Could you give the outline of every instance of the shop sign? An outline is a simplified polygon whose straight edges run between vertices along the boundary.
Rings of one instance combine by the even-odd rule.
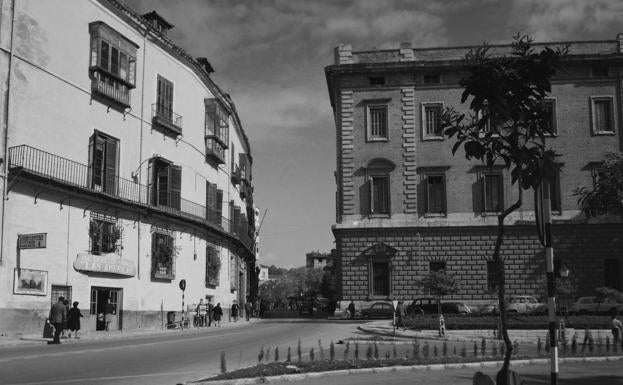
[[[103,273],[132,277],[136,275],[136,269],[135,265],[131,260],[123,259],[117,254],[111,253],[103,255],[96,255],[84,253],[79,253],[73,265],[75,270],[80,271],[85,271]]]
[[[33,234],[18,234],[18,249],[29,249],[42,248],[46,248],[47,240],[47,233],[37,233]]]

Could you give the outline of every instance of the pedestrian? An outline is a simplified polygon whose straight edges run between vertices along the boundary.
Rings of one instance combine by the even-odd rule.
[[[234,322],[236,322],[238,321],[239,313],[239,306],[236,301],[235,299],[231,307],[231,315],[234,320]]]
[[[60,296],[57,303],[52,306],[50,311],[48,320],[54,327],[54,334],[53,341],[49,341],[48,344],[60,344],[60,336],[64,322],[66,322],[67,317],[67,313],[66,308],[64,304],[64,297]]]
[[[66,318],[63,323],[62,327],[61,338],[66,339],[69,334],[69,330],[68,325],[67,318]],[[70,310],[69,301],[66,299],[64,299],[63,304],[65,306],[66,310],[66,314],[68,315]]]
[[[353,301],[351,300],[350,304],[348,306],[349,319],[354,319],[355,317],[355,306]]]
[[[210,327],[212,326],[214,314],[214,306],[211,301],[211,297],[210,296],[207,300],[206,311],[208,319],[208,323],[207,326]]]
[[[68,322],[67,320],[69,330],[70,330],[69,334],[68,334],[71,339],[71,333],[74,332],[74,338],[79,339],[78,333],[81,327],[80,322],[80,318],[83,317],[78,307],[79,303],[78,301],[73,302],[73,307],[69,310],[68,315]]]
[[[402,301],[398,301],[396,308],[396,313],[397,319],[396,326],[398,327],[402,326],[403,330],[407,330],[404,322],[404,318],[406,315],[404,306]]]
[[[252,309],[251,303],[249,301],[247,297],[247,300],[244,305],[245,316],[247,321],[251,321],[250,320]]]
[[[213,310],[213,318],[215,323],[217,327],[220,327],[221,325],[221,321],[223,314],[223,312],[220,303],[217,303]]]
[[[110,324],[113,320],[113,315],[116,313],[114,305],[111,303],[111,299],[109,297],[106,304],[105,305],[104,313],[105,321],[105,330],[109,332],[109,326]]]
[[[614,313],[611,317],[611,324],[614,343],[616,346],[623,333],[623,326],[622,322],[618,319],[616,313]]]
[[[207,310],[206,306],[203,301],[203,298],[201,298],[198,305],[197,304],[196,312],[198,319],[198,325],[196,325],[200,327],[207,326],[206,320]]]

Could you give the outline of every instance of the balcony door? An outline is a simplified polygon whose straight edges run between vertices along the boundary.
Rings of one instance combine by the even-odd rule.
[[[96,130],[89,140],[89,188],[105,192],[113,195],[117,195],[117,181],[119,158],[119,140],[110,136],[104,134]]]
[[[172,163],[162,158],[153,158],[149,164],[148,175],[151,204],[155,206],[166,207],[170,207],[179,210],[181,207],[181,167],[173,165]]]

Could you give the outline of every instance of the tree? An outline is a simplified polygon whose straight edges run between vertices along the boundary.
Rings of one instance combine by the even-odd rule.
[[[428,276],[426,276],[422,279],[416,281],[416,285],[425,290],[437,299],[438,309],[438,314],[441,314],[441,301],[444,296],[456,293],[460,289],[459,281],[452,275],[443,270],[431,271]]]
[[[499,164],[510,170],[512,185],[517,186],[517,200],[508,207],[503,207],[497,218],[498,232],[492,258],[497,270],[498,288],[498,297],[502,335],[506,346],[503,366],[498,374],[498,385],[506,385],[508,381],[508,372],[513,346],[508,335],[505,295],[504,259],[500,254],[505,232],[504,219],[522,206],[523,190],[537,189],[543,180],[554,176],[559,169],[555,161],[559,155],[551,149],[546,148],[545,139],[549,129],[549,113],[544,99],[551,90],[551,79],[562,66],[562,60],[568,51],[567,47],[554,49],[547,47],[538,52],[532,47],[532,38],[516,35],[511,46],[511,56],[492,57],[486,44],[467,53],[465,57],[464,76],[459,84],[464,88],[460,103],[469,102],[469,113],[460,113],[452,108],[445,109],[442,118],[442,126],[445,136],[457,139],[452,149],[454,155],[462,145],[467,160],[477,159],[490,167]]]
[[[574,190],[574,195],[579,197],[578,204],[583,213],[588,217],[592,217],[611,214],[616,215],[623,215],[623,153],[608,153],[603,163],[597,168],[592,189],[584,187],[579,187]]]

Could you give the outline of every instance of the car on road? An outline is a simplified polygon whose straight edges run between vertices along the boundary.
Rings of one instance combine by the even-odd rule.
[[[515,295],[509,297],[506,299],[507,309],[507,313],[524,314],[537,314],[542,312],[547,309],[547,305],[543,303],[538,301],[535,297],[526,295]],[[496,303],[491,310],[491,313],[495,314],[499,313],[499,309]]]
[[[570,312],[573,313],[585,314],[592,313],[610,313],[616,311],[618,312],[623,311],[623,302],[614,298],[606,298],[595,296],[589,296],[585,297],[580,297],[576,302],[571,305]]]
[[[434,298],[417,298],[407,308],[407,315],[414,316],[414,315],[431,314],[438,314],[439,310],[438,303],[440,302]],[[441,302],[441,310],[442,314],[471,314],[471,309],[461,302]]]
[[[392,304],[384,302],[377,302],[373,304],[368,308],[362,309],[360,313],[363,318],[393,318],[394,314],[394,309]]]

